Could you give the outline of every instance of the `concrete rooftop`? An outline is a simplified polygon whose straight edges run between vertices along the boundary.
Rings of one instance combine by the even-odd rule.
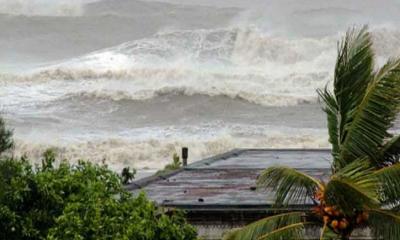
[[[166,175],[149,177],[134,182],[128,186],[128,189],[135,193],[145,191],[150,199],[165,207],[176,207],[189,210],[238,210],[242,211],[247,209],[249,210],[264,209],[270,207],[273,203],[274,193],[267,189],[255,189],[257,177],[264,168],[279,165],[292,167],[300,170],[320,179],[325,179],[329,176],[330,170],[330,150],[319,149],[236,149],[229,152],[213,157],[193,163],[182,169]]]

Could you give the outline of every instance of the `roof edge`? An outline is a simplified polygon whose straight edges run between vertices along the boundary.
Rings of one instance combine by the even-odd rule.
[[[164,173],[157,175],[156,174],[134,181],[129,184],[125,186],[125,189],[130,191],[140,189],[156,181],[160,180],[164,180],[177,174],[185,170],[189,170],[200,167],[200,166],[209,165],[217,161],[241,154],[242,153],[248,151],[310,151],[315,152],[315,151],[319,152],[332,151],[328,148],[236,148],[227,152],[215,155],[189,164],[185,167],[169,172]]]

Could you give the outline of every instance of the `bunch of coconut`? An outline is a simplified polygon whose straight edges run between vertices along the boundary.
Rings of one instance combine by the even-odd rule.
[[[319,201],[319,205],[314,208],[313,212],[322,219],[325,225],[331,228],[334,232],[339,233],[351,232],[351,230],[354,226],[359,225],[365,224],[368,219],[368,213],[364,211],[360,211],[356,212],[351,216],[347,216],[335,206],[331,206],[327,205],[325,201],[323,192],[317,192],[315,196],[315,200]]]

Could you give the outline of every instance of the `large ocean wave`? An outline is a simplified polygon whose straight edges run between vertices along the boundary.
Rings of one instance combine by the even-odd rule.
[[[232,28],[231,29],[181,31],[161,33],[153,37],[125,43],[121,45],[40,69],[20,76],[3,75],[2,79],[3,91],[13,92],[15,96],[22,95],[17,92],[27,90],[26,84],[35,101],[44,101],[80,95],[119,100],[123,99],[142,100],[166,94],[179,94],[190,95],[199,94],[213,96],[220,95],[247,100],[254,103],[266,105],[295,105],[300,103],[316,101],[315,89],[324,86],[330,78],[330,68],[335,53],[333,49],[335,43],[332,38],[314,39],[285,39],[266,35],[255,29]],[[24,98],[14,99],[9,95],[3,101],[17,103]],[[49,91],[42,91],[47,87]]]
[[[36,160],[47,147],[55,147],[63,157],[73,160],[84,158],[99,162],[105,159],[114,168],[125,166],[160,168],[180,146],[190,146],[191,160],[195,160],[237,147],[328,147],[324,115],[317,104],[316,89],[331,85],[337,52],[337,42],[350,25],[370,23],[378,64],[383,64],[389,56],[400,56],[399,3],[393,0],[322,1],[318,0],[257,0],[249,2],[238,0],[215,1],[211,0],[164,0],[158,1],[142,0],[0,0],[0,29],[3,34],[0,38],[0,97],[1,111],[14,129],[17,141],[15,155],[26,153]]]
[[[26,101],[35,101],[39,102],[56,100],[76,96],[80,96],[116,100],[145,100],[167,94],[222,96],[242,99],[253,103],[271,106],[285,106],[303,103],[314,103],[317,99],[315,90],[324,87],[333,77],[332,71],[335,61],[337,38],[332,36],[321,38],[297,38],[291,39],[269,35],[253,28],[231,28],[227,29],[179,31],[160,33],[151,38],[147,38],[126,43],[32,71],[21,75],[0,75],[1,96],[5,97],[3,104],[17,104]],[[400,32],[386,27],[374,29],[374,36],[378,59],[384,59],[399,52]],[[20,97],[23,93],[28,94],[24,97]]]

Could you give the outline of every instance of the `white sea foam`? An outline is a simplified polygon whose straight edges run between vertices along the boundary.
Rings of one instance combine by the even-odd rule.
[[[76,95],[81,95],[119,100],[123,99],[142,100],[165,94],[183,94],[187,95],[200,94],[212,96],[220,95],[243,99],[258,104],[283,106],[316,101],[315,88],[323,87],[330,78],[329,68],[333,65],[334,43],[331,38],[317,39],[295,39],[291,40],[264,35],[256,29],[234,29],[183,31],[161,33],[151,38],[131,42],[48,67],[23,76],[3,76],[3,96],[8,92],[13,92],[15,98],[7,94],[7,98],[2,101],[15,104],[26,101],[21,96],[23,91],[33,95],[28,99],[41,102]]]
[[[100,163],[104,161],[114,169],[119,170],[125,166],[130,166],[140,168],[144,168],[159,169],[170,161],[172,154],[179,151],[182,146],[187,146],[190,150],[190,161],[194,161],[230,150],[234,148],[241,148],[245,147],[256,148],[264,148],[267,146],[271,148],[324,148],[329,147],[325,132],[316,130],[310,131],[298,130],[294,133],[289,134],[285,131],[278,131],[270,129],[267,133],[259,131],[251,136],[234,136],[228,133],[205,137],[193,134],[190,138],[189,133],[183,134],[187,136],[170,136],[170,138],[154,138],[148,137],[140,139],[112,138],[101,140],[93,140],[76,143],[67,144],[47,143],[40,143],[23,140],[17,141],[15,152],[16,156],[26,155],[32,159],[39,159],[44,150],[50,148],[54,148],[60,156],[74,162],[80,159],[89,159],[93,162]],[[251,131],[245,134],[252,135]]]
[[[37,70],[21,76],[2,76],[0,95],[3,105],[30,102],[44,102],[74,96],[83,96],[117,100],[144,100],[167,94],[180,94],[189,95],[200,94],[212,96],[220,95],[243,99],[250,102],[270,106],[285,106],[316,101],[315,89],[323,87],[332,79],[336,50],[336,37],[312,38],[296,38],[292,39],[270,36],[252,28],[233,28],[227,29],[165,32],[153,37],[125,43],[121,45]],[[399,52],[400,32],[386,26],[374,29],[375,46],[379,59],[384,59]]]
[[[4,20],[0,26],[5,33],[2,42],[3,54],[0,58],[11,65],[2,68],[14,74],[0,73],[0,102],[6,115],[15,129],[17,156],[26,153],[36,160],[47,147],[56,147],[63,157],[73,160],[83,158],[98,162],[104,159],[115,169],[125,166],[159,168],[169,161],[171,154],[184,146],[190,147],[192,161],[237,147],[328,147],[323,117],[314,105],[304,105],[317,101],[315,90],[322,87],[332,79],[337,51],[337,40],[344,34],[339,32],[354,24],[371,22],[379,65],[389,56],[400,54],[400,32],[396,26],[382,23],[398,22],[398,5],[390,0],[384,1],[387,8],[379,8],[383,3],[374,0],[349,2],[343,1],[293,0],[253,1],[249,4],[239,0],[220,1],[164,0],[181,3],[178,5],[136,1],[110,0],[88,5],[91,0],[0,0],[0,13]],[[36,66],[42,61],[53,61],[61,58],[65,59],[22,74],[20,66]],[[239,9],[202,8],[195,5],[202,4],[226,7],[240,7],[247,10],[238,15]],[[246,101],[237,101],[215,96],[225,96]],[[106,49],[102,49],[122,42],[126,43]],[[218,125],[211,125],[212,121],[223,121]],[[101,50],[80,56],[94,49]],[[188,95],[174,97],[162,95]],[[267,107],[263,106],[291,106],[287,107]],[[183,6],[190,2],[193,6]]]

